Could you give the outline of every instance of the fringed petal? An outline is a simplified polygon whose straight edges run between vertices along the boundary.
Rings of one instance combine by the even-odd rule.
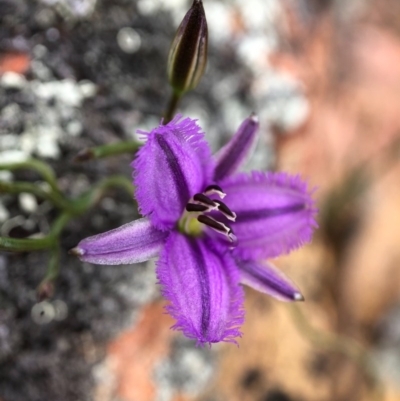
[[[226,145],[217,153],[216,157],[217,161],[214,173],[214,180],[217,182],[223,180],[237,171],[244,163],[248,158],[250,156],[258,138],[259,121],[256,115],[253,114],[243,122],[236,133]]]
[[[213,343],[223,341],[235,342],[235,338],[241,335],[239,328],[244,321],[243,300],[243,292],[239,284],[239,271],[232,258],[229,254],[223,254],[213,249],[207,241],[201,238],[187,237],[179,233],[171,233],[158,262],[157,273],[163,294],[171,303],[166,309],[177,321],[173,328],[181,330],[186,336],[197,340],[198,344]]]
[[[207,143],[204,139],[204,135],[196,121],[189,118],[182,119],[178,116],[165,126],[161,125],[149,133],[141,133],[147,136],[147,141],[142,147],[132,165],[134,169],[134,184],[136,188],[135,195],[139,205],[140,212],[149,218],[155,227],[162,230],[168,230],[173,228],[184,210],[186,204],[193,195],[203,190],[206,184],[210,180],[213,169],[213,163],[210,151]]]
[[[79,243],[71,252],[76,255],[83,261],[96,264],[102,264],[113,265],[137,263],[145,261],[158,255],[169,233],[157,230],[152,225],[148,219],[142,218],[107,232],[86,238]]]
[[[303,301],[304,298],[296,286],[279,270],[271,264],[251,261],[238,261],[237,264],[240,270],[241,278],[241,283],[247,285],[260,292],[273,296],[273,297],[283,301]]]
[[[227,194],[223,201],[237,215],[236,222],[231,224],[233,231],[237,238],[237,245],[234,251],[235,255],[246,260],[256,260],[271,257],[275,257],[289,252],[310,241],[314,229],[317,225],[314,218],[317,211],[307,185],[297,176],[291,176],[285,173],[270,173],[254,172],[250,174],[239,174],[219,184]]]

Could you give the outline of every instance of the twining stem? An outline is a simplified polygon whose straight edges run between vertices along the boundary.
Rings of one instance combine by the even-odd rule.
[[[51,227],[49,235],[55,238],[59,236],[67,223],[70,221],[73,216],[69,213],[68,212],[64,212],[55,220]]]
[[[79,162],[119,155],[126,153],[135,153],[140,147],[143,144],[134,140],[129,141],[123,141],[91,148],[83,149],[74,159],[74,161]],[[163,124],[166,124],[171,121],[175,113],[180,99],[181,99],[182,95],[178,93],[173,92],[168,103],[167,110],[164,115]]]
[[[27,182],[15,182],[0,182],[0,193],[6,193],[17,194],[27,192],[25,193],[30,193],[38,197],[52,202],[55,207],[65,210],[71,210],[73,206],[71,202],[64,197],[59,191],[55,191],[50,188],[49,187],[49,191],[43,190],[40,186]]]
[[[173,92],[170,98],[167,109],[164,115],[163,123],[164,125],[170,122],[174,116],[176,111],[177,107],[182,95],[174,91]]]
[[[318,347],[328,350],[328,351],[340,353],[349,358],[360,367],[366,378],[369,385],[371,385],[374,389],[374,397],[378,400],[383,399],[383,387],[380,381],[374,365],[367,350],[358,343],[352,339],[344,336],[320,331],[312,326],[302,312],[301,307],[293,303],[289,308],[292,318],[298,329],[300,334],[307,340],[311,342]]]
[[[22,169],[34,170],[48,183],[53,192],[59,192],[59,189],[57,185],[56,178],[55,174],[52,168],[46,163],[42,161],[34,159],[30,159],[23,162],[14,163],[0,164],[0,170],[8,170],[10,171]]]
[[[116,175],[117,176],[112,176],[105,179],[96,184],[93,188],[81,196],[73,202],[73,207],[77,214],[82,214],[99,201],[108,189],[114,187],[118,187],[126,191],[129,195],[133,197],[134,189],[132,183],[129,179],[124,176]]]
[[[133,140],[128,141],[123,141],[86,149],[85,149],[78,153],[74,160],[80,162],[94,159],[98,159],[121,154],[126,153],[134,153],[140,148],[141,144],[140,142]]]
[[[53,223],[49,234],[41,238],[32,238],[20,239],[5,237],[0,237],[0,250],[4,251],[21,252],[50,249],[56,246],[58,238],[63,229],[70,219],[77,215],[81,215],[100,200],[106,190],[112,187],[119,187],[125,190],[129,195],[133,195],[133,186],[130,180],[123,176],[110,176],[97,184],[92,189],[75,200],[71,201],[65,199],[61,193],[56,195],[52,192],[48,193],[42,190],[37,186],[26,182],[12,183],[0,183],[0,190],[9,189],[5,192],[13,193],[28,192],[49,200],[64,211],[59,216]]]
[[[50,236],[46,236],[42,238],[36,238],[20,239],[5,237],[0,237],[0,251],[21,252],[34,251],[47,249],[51,248],[54,244],[54,237]]]
[[[96,185],[90,190],[75,200],[69,200],[62,194],[58,187],[56,177],[53,170],[47,163],[32,159],[19,163],[0,164],[0,170],[7,170],[28,169],[36,171],[48,184],[49,190],[44,189],[37,185],[27,182],[0,182],[0,193],[6,193],[17,194],[26,192],[49,201],[56,207],[62,210],[61,214],[53,223],[49,234],[40,238],[29,238],[21,239],[5,237],[0,237],[0,250],[4,251],[21,252],[50,249],[52,253],[47,273],[42,283],[52,281],[58,274],[59,247],[58,240],[60,233],[71,218],[82,214],[97,202],[109,187],[120,187],[133,196],[133,187],[130,181],[126,177],[120,176],[109,177]],[[96,159],[127,153],[134,153],[141,147],[141,142],[131,140],[86,149],[79,153],[75,159],[77,161]],[[176,111],[181,95],[173,91],[163,121],[164,125],[171,121]]]
[[[120,188],[125,190],[129,195],[133,196],[133,192],[134,188],[131,181],[127,177],[120,175],[116,175],[107,178],[103,180],[95,186],[96,191],[97,190],[101,190],[103,192],[108,189],[112,187],[120,187]]]
[[[54,281],[58,276],[60,269],[60,246],[58,242],[50,251],[50,257],[47,268],[45,276],[37,287],[36,292],[38,300],[41,301],[52,297],[54,293]]]
[[[61,232],[65,226],[72,217],[72,215],[66,212],[64,212],[55,220],[51,228],[50,233],[45,236],[41,238],[29,238],[21,239],[5,237],[0,237],[0,251],[23,252],[41,250],[53,248],[57,245],[58,238]]]
[[[27,192],[45,200],[49,200],[55,207],[68,212],[73,215],[79,215],[85,211],[99,199],[103,195],[104,191],[111,187],[120,187],[126,191],[131,195],[133,195],[133,187],[131,182],[125,176],[111,176],[97,184],[85,194],[75,200],[69,200],[61,193],[57,191],[46,191],[34,184],[26,182],[0,182],[0,193],[8,193],[17,194]]]
[[[58,276],[59,272],[60,247],[58,243],[57,245],[52,248],[49,262],[45,277],[43,278],[42,282],[39,286],[44,284],[44,283],[53,281]]]

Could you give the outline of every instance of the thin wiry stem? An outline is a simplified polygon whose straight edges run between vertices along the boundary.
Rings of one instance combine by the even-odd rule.
[[[178,104],[181,98],[181,94],[179,94],[174,91],[171,96],[168,104],[167,109],[164,115],[163,123],[164,125],[170,122],[173,118],[176,112]]]
[[[72,217],[72,215],[64,211],[53,223],[49,234],[40,238],[27,238],[23,239],[6,237],[0,237],[0,251],[20,252],[35,251],[39,250],[50,249],[57,245],[58,238],[65,226],[69,221]]]
[[[126,153],[135,153],[139,149],[142,143],[134,140],[129,141],[123,141],[86,149],[82,150],[75,158],[74,161],[81,162],[95,159],[99,159],[107,157],[114,156]]]
[[[331,352],[337,352],[349,358],[358,366],[365,376],[367,382],[374,390],[374,398],[382,401],[384,389],[372,360],[367,350],[354,340],[348,337],[331,333],[324,332],[317,329],[312,326],[304,315],[300,306],[293,304],[288,307],[291,314],[293,321],[297,327],[300,334],[308,341],[319,347]]]
[[[109,188],[116,187],[122,188],[131,195],[133,195],[133,187],[131,182],[125,176],[113,176],[103,180],[86,193],[77,199],[72,201],[65,199],[62,194],[49,193],[30,183],[23,182],[15,183],[0,183],[0,193],[2,189],[9,193],[15,193],[28,192],[50,201],[57,207],[61,208],[63,212],[53,223],[49,234],[40,238],[31,238],[21,239],[5,237],[0,237],[0,251],[22,252],[49,249],[55,246],[60,234],[69,220],[75,216],[81,215],[100,200],[103,195]]]
[[[55,192],[60,192],[57,184],[56,177],[54,171],[49,164],[39,160],[35,159],[31,159],[23,162],[15,163],[0,164],[0,170],[7,170],[11,171],[23,169],[32,170],[36,171],[49,185],[51,189]]]
[[[48,192],[39,186],[31,183],[22,181],[20,182],[16,182],[0,182],[0,193],[8,193],[15,194],[24,193],[29,193],[43,199],[48,200],[56,207],[60,209],[72,211],[73,207],[72,203],[67,199],[61,193],[57,191],[53,191],[50,187]]]

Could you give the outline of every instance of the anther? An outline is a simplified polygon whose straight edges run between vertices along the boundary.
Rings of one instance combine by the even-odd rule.
[[[218,210],[228,219],[232,221],[235,221],[237,216],[236,213],[232,212],[227,205],[222,202],[222,201],[217,200],[213,201],[218,204]]]
[[[198,221],[206,225],[219,232],[224,234],[228,234],[230,230],[230,228],[224,224],[215,220],[215,219],[209,216],[205,215],[201,215],[197,217]]]
[[[210,207],[202,204],[198,204],[188,203],[186,206],[186,211],[191,212],[202,212],[209,211],[210,209]]]
[[[211,195],[216,194],[222,199],[227,195],[223,192],[222,188],[217,185],[213,184],[215,185],[210,185],[205,189],[204,194],[207,195]]]
[[[197,219],[200,223],[204,224],[216,231],[222,234],[227,236],[232,243],[236,240],[236,237],[233,233],[230,227],[222,223],[217,221],[213,218],[209,216],[203,215],[201,215],[197,217]]]
[[[210,206],[214,209],[217,207],[216,203],[207,196],[201,193],[199,193],[194,195],[193,199],[198,202],[205,205]]]

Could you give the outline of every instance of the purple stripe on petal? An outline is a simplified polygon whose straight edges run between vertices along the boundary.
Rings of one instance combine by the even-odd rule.
[[[134,168],[134,184],[137,188],[135,194],[141,213],[149,218],[154,226],[162,230],[172,229],[183,212],[188,201],[196,193],[201,192],[209,181],[213,170],[213,162],[208,145],[204,139],[204,135],[195,120],[187,118],[183,120],[178,116],[165,126],[161,125],[149,133],[141,133],[147,135],[147,141],[138,152],[137,157],[132,164]]]
[[[162,248],[169,233],[155,229],[147,218],[142,218],[107,232],[86,238],[79,243],[71,252],[76,255],[83,261],[96,264],[104,264],[113,265],[137,263],[145,261],[158,255]]]
[[[263,218],[269,218],[287,214],[290,213],[295,213],[299,211],[304,210],[305,206],[304,203],[297,203],[281,207],[276,207],[254,210],[242,211],[238,217],[237,216],[237,221],[242,223],[249,222]]]
[[[283,301],[303,301],[304,299],[297,287],[278,269],[269,263],[263,263],[251,261],[238,261],[237,264],[240,270],[241,276],[241,283],[249,286],[258,291],[265,293]]]
[[[158,144],[161,148],[164,153],[168,167],[172,174],[171,174],[174,181],[175,187],[179,189],[178,195],[181,207],[185,205],[187,201],[190,197],[189,186],[181,166],[178,158],[174,153],[168,142],[162,134],[157,134],[155,137]]]
[[[226,180],[220,184],[227,194],[224,201],[237,216],[236,222],[230,224],[237,238],[237,246],[233,252],[242,259],[250,259],[254,260],[281,255],[289,252],[310,241],[316,223],[314,219],[316,210],[311,194],[306,185],[298,176],[291,176],[285,173],[268,173],[254,172],[250,174],[239,174]]]
[[[205,239],[189,237],[177,232],[170,235],[158,262],[157,273],[159,281],[163,289],[163,294],[171,303],[166,309],[177,321],[173,328],[181,330],[188,337],[196,339],[199,344],[212,343],[222,341],[234,341],[235,337],[240,336],[239,328],[243,321],[243,292],[239,285],[239,273],[236,265],[230,255],[219,253]]]
[[[218,182],[226,178],[236,172],[239,168],[247,159],[250,153],[251,154],[258,137],[257,132],[258,134],[259,123],[258,118],[253,114],[243,122],[236,133],[231,139],[216,155],[217,162],[214,173],[214,180]]]

